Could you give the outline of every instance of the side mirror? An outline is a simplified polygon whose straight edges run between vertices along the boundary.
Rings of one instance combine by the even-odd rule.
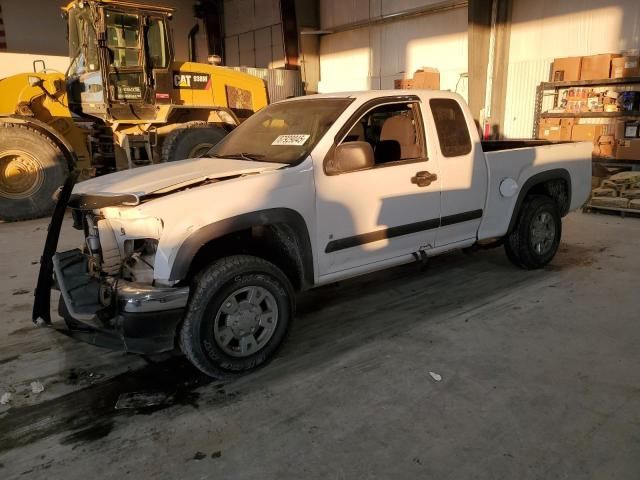
[[[373,167],[375,162],[373,149],[369,143],[362,141],[356,141],[352,142],[346,142],[338,145],[335,149],[332,161],[328,165],[329,173],[334,174],[344,173]]]

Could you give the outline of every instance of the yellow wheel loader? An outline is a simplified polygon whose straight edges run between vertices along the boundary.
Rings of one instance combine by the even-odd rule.
[[[118,0],[74,0],[62,9],[68,21],[68,39],[71,62],[66,74],[42,68],[37,72],[20,74],[0,80],[0,219],[8,221],[32,218],[49,214],[54,206],[54,194],[71,171],[78,171],[81,179],[127,168],[200,156],[242,120],[267,104],[267,91],[263,80],[240,72],[207,64],[175,61],[169,22],[173,9]]]

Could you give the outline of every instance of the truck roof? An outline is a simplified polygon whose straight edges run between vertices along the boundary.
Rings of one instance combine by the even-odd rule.
[[[452,98],[464,102],[463,97],[456,93],[446,90],[421,90],[417,89],[405,90],[394,89],[392,90],[375,90],[357,91],[337,92],[309,95],[301,97],[294,97],[282,101],[292,101],[304,99],[323,98],[351,98],[363,100],[368,100],[387,96],[390,97],[419,95],[440,98]]]

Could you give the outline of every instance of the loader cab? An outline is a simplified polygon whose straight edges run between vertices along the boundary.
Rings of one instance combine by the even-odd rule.
[[[69,94],[69,105],[74,113],[101,118],[106,121],[124,120],[128,121],[151,120],[155,118],[157,104],[170,103],[172,86],[171,68],[173,53],[169,25],[172,9],[147,6],[115,1],[74,1],[67,7],[70,56],[71,62],[67,76],[67,90]]]

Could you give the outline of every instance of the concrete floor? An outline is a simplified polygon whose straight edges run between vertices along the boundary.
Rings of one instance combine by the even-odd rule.
[[[542,271],[526,272],[511,267],[501,249],[470,254],[456,253],[435,259],[425,273],[412,265],[314,291],[299,300],[299,315],[287,345],[267,368],[227,384],[209,381],[178,357],[144,358],[105,351],[73,341],[49,329],[35,329],[30,321],[31,300],[47,221],[0,225],[0,277],[4,285],[0,292],[0,392],[13,391],[12,404],[0,407],[0,478],[161,478],[319,478],[556,479],[632,479],[640,476],[640,219],[575,213],[566,218],[563,244],[552,265]],[[134,392],[170,394],[171,403],[141,410],[114,410],[119,395]],[[44,383],[44,393],[31,394],[29,383],[36,380]],[[61,247],[76,246],[79,237],[63,237]],[[428,372],[443,376],[437,383]]]

